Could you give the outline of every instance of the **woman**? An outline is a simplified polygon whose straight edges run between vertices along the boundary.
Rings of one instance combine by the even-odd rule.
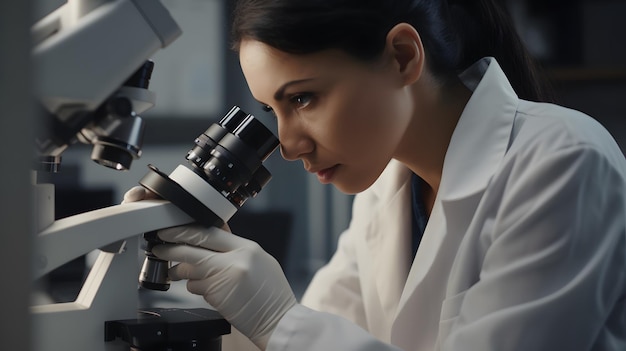
[[[171,279],[189,279],[188,290],[202,296],[262,350],[626,350],[626,162],[614,140],[598,123],[581,113],[551,104],[543,84],[504,12],[492,1],[240,0],[234,13],[233,33],[242,68],[253,96],[276,116],[282,155],[289,160],[302,160],[305,169],[347,193],[356,193],[351,224],[341,237],[334,257],[315,276],[299,305],[277,263],[257,245],[222,230],[188,226],[160,231],[162,240],[189,245],[162,245],[153,252],[162,259],[183,262],[170,270]],[[143,197],[135,191],[127,193],[127,201]]]

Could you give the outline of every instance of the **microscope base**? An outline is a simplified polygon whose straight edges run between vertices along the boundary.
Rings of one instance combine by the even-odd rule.
[[[124,252],[120,254],[101,252],[95,262],[77,298],[74,302],[44,305],[31,307],[31,314],[35,338],[33,338],[33,349],[39,351],[52,350],[98,350],[115,351],[128,350],[120,343],[105,343],[103,339],[105,320],[124,318],[132,318],[136,313],[138,306],[137,279],[139,268],[137,262],[138,240],[131,237],[126,243]],[[111,272],[127,272],[123,274],[111,274]]]
[[[110,341],[119,338],[130,345],[130,350],[145,351],[159,351],[163,350],[174,351],[221,351],[221,336],[230,333],[230,324],[214,310],[200,308],[190,309],[172,309],[154,308],[139,311],[136,319],[109,321],[105,322],[105,340]]]

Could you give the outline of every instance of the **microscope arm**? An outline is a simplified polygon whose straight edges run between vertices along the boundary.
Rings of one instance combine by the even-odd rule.
[[[96,210],[57,220],[38,234],[35,243],[35,279],[42,277],[56,268],[86,253],[146,232],[193,222],[192,218],[170,202],[163,200],[146,200],[125,204],[117,205]]]
[[[114,342],[105,342],[104,321],[132,319],[136,318],[139,305],[138,290],[139,264],[138,259],[138,235],[142,233],[193,222],[192,218],[170,202],[163,200],[145,200],[137,202],[113,206],[57,220],[39,232],[35,241],[35,279],[42,277],[57,267],[93,250],[114,244],[118,245],[115,250],[101,250],[83,283],[79,293],[74,301],[31,305],[34,333],[37,337],[33,339],[33,350],[44,351],[74,350],[111,351],[128,350],[128,345],[118,340]]]

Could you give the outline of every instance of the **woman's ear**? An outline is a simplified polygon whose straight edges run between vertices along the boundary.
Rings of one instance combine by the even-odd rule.
[[[419,34],[414,27],[406,23],[400,23],[395,26],[388,32],[386,40],[386,47],[393,61],[394,67],[402,77],[403,84],[408,85],[413,83],[419,79],[422,73],[424,65],[424,52],[422,43]]]

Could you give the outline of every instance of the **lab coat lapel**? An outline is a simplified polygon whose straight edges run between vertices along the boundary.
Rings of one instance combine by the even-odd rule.
[[[380,210],[372,221],[367,241],[372,261],[372,266],[374,270],[374,279],[381,309],[380,315],[370,323],[376,323],[370,327],[378,330],[375,334],[384,339],[389,339],[390,333],[390,327],[395,317],[400,297],[406,281],[410,265],[410,256],[411,238],[409,234],[411,229],[410,205],[410,172],[396,161],[392,161],[392,165],[386,170],[391,172],[391,177],[384,176],[386,181],[391,181],[392,185],[386,188],[391,190],[381,196]]]
[[[420,350],[432,349],[437,341],[431,337],[437,335],[441,306],[446,294],[446,289],[455,255],[466,229],[470,223],[484,191],[491,177],[496,171],[509,145],[515,115],[519,101],[496,61],[484,58],[475,65],[486,71],[480,81],[464,81],[474,92],[463,113],[452,136],[445,159],[440,188],[414,264],[410,270],[408,278],[400,299],[397,316],[391,336],[394,344],[409,349]],[[416,325],[408,335],[406,332],[406,325]],[[466,150],[472,150],[470,155]]]
[[[434,208],[426,230],[418,251],[419,257],[416,257],[416,263],[412,265],[405,287],[401,295],[391,332],[391,342],[405,350],[433,350],[438,333],[441,310],[441,305],[446,295],[449,273],[458,247],[463,238],[464,230],[471,220],[473,212],[468,210],[476,207],[482,196],[483,192],[479,191],[465,198],[439,204]]]

